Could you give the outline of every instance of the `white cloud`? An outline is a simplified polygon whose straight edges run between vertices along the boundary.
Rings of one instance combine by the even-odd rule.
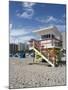
[[[18,13],[17,12],[17,16],[22,17],[20,18],[24,18],[31,19],[34,14],[34,10],[33,7],[35,4],[36,3],[28,2],[24,2],[22,5],[23,8],[24,6],[24,12],[20,13],[22,14]]]
[[[57,23],[55,24],[61,23],[59,24],[64,24],[64,20],[62,18],[58,18],[60,19],[53,17],[55,16],[49,16],[46,20],[47,23],[52,22]],[[65,17],[65,16],[66,15],[62,16]]]
[[[35,20],[39,22],[44,23],[46,22],[46,19],[42,18],[35,18]]]
[[[18,14],[16,15],[22,18],[26,18],[28,19],[32,18],[33,14],[34,14],[34,10],[30,8],[30,9],[25,10],[22,14]]]
[[[28,8],[33,8],[31,7],[35,5],[35,3],[31,2],[24,2],[22,6]]]
[[[22,36],[29,33],[28,32],[28,31],[24,29],[12,29],[10,32],[10,37],[18,36]]]
[[[30,35],[26,35],[24,36],[15,38],[11,37],[10,38],[10,43],[14,43],[23,42],[21,43],[27,42],[31,39],[36,39],[36,36]]]
[[[67,18],[66,17],[65,13],[64,15],[62,15],[63,18]]]
[[[11,29],[10,32],[10,43],[16,43],[22,39],[22,43],[25,39],[24,37],[26,34],[30,34],[29,33],[26,29],[22,28],[23,29]],[[28,36],[26,39],[28,40]]]
[[[9,28],[12,29],[12,24],[9,24]]]
[[[54,21],[52,22],[56,22],[58,20],[56,18],[52,16],[49,16],[45,18],[36,18],[36,20],[42,23],[48,23]]]
[[[58,20],[56,18],[52,16],[48,16],[48,18],[46,20],[47,23],[51,21],[56,22]]]
[[[24,28],[20,29],[11,29],[10,32],[10,43],[15,43],[22,42],[23,43],[29,41],[31,39],[36,39],[37,38],[36,35],[31,34],[31,32],[28,32],[30,31]]]
[[[66,26],[64,25],[56,25],[56,27],[60,30],[58,31],[64,32],[62,31],[66,31]]]
[[[22,42],[26,42],[30,40],[31,39],[36,39],[36,37],[32,35],[29,35],[19,38],[19,41]]]
[[[64,24],[64,20],[63,22],[62,18],[59,19],[53,16],[49,16],[45,18],[41,17],[43,18],[35,18],[36,21],[47,24]]]

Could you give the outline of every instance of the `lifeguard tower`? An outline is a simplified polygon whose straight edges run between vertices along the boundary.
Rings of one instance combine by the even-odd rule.
[[[62,47],[62,39],[61,32],[58,32],[60,31],[56,28],[58,27],[51,26],[49,27],[38,30],[32,31],[41,37],[40,40],[36,40],[32,39],[29,41],[30,43],[31,48],[35,51],[35,58],[34,62],[37,63],[38,63],[43,59],[49,63],[47,64],[49,64],[54,67],[57,63],[58,65],[59,60],[61,60],[60,51]]]

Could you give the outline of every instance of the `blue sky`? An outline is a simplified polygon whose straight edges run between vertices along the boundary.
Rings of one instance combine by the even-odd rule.
[[[55,4],[38,3],[26,2],[22,2],[16,1],[18,2],[14,1],[10,1],[9,4],[9,19],[10,35],[10,40],[11,44],[13,42],[17,42],[15,43],[20,42],[25,42],[31,39],[32,38],[38,39],[40,37],[31,32],[33,31],[41,28],[45,28],[45,27],[53,25],[54,27],[54,25],[61,31],[65,31],[65,27],[66,11],[66,7],[65,5]]]

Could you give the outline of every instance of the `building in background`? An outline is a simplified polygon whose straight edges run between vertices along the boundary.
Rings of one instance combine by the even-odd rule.
[[[9,52],[10,54],[14,54],[18,52],[18,45],[13,43],[11,44],[9,44]]]
[[[18,51],[25,51],[29,50],[28,45],[27,43],[18,43]]]
[[[22,43],[18,43],[18,51],[23,51],[25,47],[26,46]]]

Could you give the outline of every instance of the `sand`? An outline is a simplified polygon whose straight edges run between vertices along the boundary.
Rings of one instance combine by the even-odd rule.
[[[57,67],[48,67],[45,63],[43,64],[28,64],[33,62],[33,58],[29,57],[28,57],[24,59],[16,58],[10,58],[9,63],[9,88],[13,89],[24,88],[29,88],[40,87],[55,86],[59,86],[66,85],[66,65],[62,65],[61,67],[61,65]]]

